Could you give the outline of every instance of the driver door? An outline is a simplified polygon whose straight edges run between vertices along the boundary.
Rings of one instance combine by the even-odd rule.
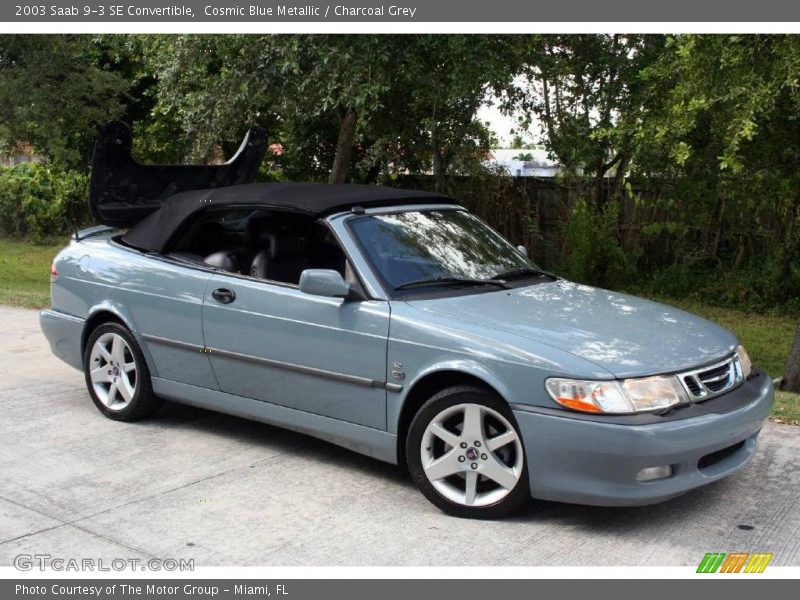
[[[206,289],[203,307],[203,327],[212,367],[223,392],[284,406],[378,429],[386,429],[386,361],[390,311],[388,301],[353,301],[304,294],[294,285],[216,273]]]

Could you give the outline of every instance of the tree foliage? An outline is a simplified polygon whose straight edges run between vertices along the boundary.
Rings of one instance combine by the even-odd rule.
[[[377,172],[401,168],[422,169],[427,160],[442,181],[448,171],[487,147],[490,138],[487,130],[475,117],[489,90],[503,90],[520,67],[522,38],[498,36],[400,36],[275,35],[267,36],[164,36],[143,38],[145,56],[158,80],[157,114],[176,115],[186,136],[194,145],[189,155],[195,158],[207,158],[215,144],[237,137],[244,126],[256,123],[267,126],[275,141],[282,144],[287,175],[319,178],[326,173],[330,181],[374,178]]]
[[[645,70],[641,77],[655,88],[666,92],[664,99],[640,126],[643,153],[658,154],[653,145],[661,149],[663,161],[678,167],[682,175],[701,181],[711,210],[709,226],[717,232],[707,238],[714,256],[718,256],[719,240],[731,234],[716,227],[731,204],[742,212],[734,232],[738,256],[760,244],[768,249],[766,264],[759,265],[765,273],[774,301],[784,303],[800,296],[800,112],[800,37],[785,35],[733,35],[725,36],[687,35],[669,39],[658,61]],[[797,337],[787,365],[785,381],[794,391],[800,391],[800,330],[798,326]],[[766,204],[779,219],[766,225],[747,218],[759,215]]]
[[[454,165],[482,159],[492,138],[485,125],[477,120],[478,110],[490,94],[500,95],[509,87],[522,68],[527,40],[523,37],[486,35],[482,36],[417,36],[408,40],[401,81],[398,92],[404,104],[397,110],[405,116],[397,146],[407,153],[430,156],[437,191],[445,192],[445,177]],[[390,113],[385,116],[390,121],[394,116]]]
[[[7,146],[21,140],[33,144],[37,151],[60,163],[72,166],[86,166],[98,124],[122,115],[125,107],[124,99],[131,84],[112,68],[103,43],[97,38],[72,35],[52,35],[20,36],[2,35],[0,39],[0,138]]]
[[[25,141],[56,167],[86,169],[97,124],[119,116],[134,122],[137,157],[146,162],[216,161],[232,154],[248,126],[261,125],[281,151],[270,159],[280,178],[325,181],[421,181],[418,176],[432,174],[431,188],[463,191],[471,180],[476,193],[494,197],[510,189],[487,171],[483,158],[494,140],[477,113],[490,98],[523,119],[513,145],[526,158],[525,130],[541,128],[543,144],[562,165],[565,188],[563,266],[599,284],[619,286],[649,280],[654,290],[684,295],[700,288],[721,302],[742,302],[761,307],[800,307],[800,37],[787,35],[589,35],[282,35],[0,36],[0,142],[7,147]],[[526,232],[536,216],[513,207]],[[484,216],[496,223],[507,217],[487,210]],[[504,222],[500,229],[517,232],[521,227]],[[508,206],[497,197],[486,206]]]
[[[622,174],[628,169],[634,150],[634,128],[648,102],[648,90],[638,75],[649,65],[658,58],[663,47],[663,36],[649,35],[561,35],[535,36],[530,42],[523,78],[510,92],[510,104],[525,108],[529,117],[522,127],[529,126],[534,118],[540,123],[544,133],[544,141],[552,156],[563,165],[568,176],[581,173],[599,180],[614,170]]]
[[[295,170],[316,177],[328,171],[330,181],[344,181],[351,168],[351,157],[357,137],[369,123],[374,113],[383,107],[384,99],[394,77],[393,44],[384,36],[363,36],[307,35],[267,36],[166,36],[145,39],[145,54],[158,78],[158,111],[175,113],[187,138],[193,141],[190,158],[208,158],[216,143],[232,143],[246,127],[257,124],[267,127],[273,141],[282,143]]]

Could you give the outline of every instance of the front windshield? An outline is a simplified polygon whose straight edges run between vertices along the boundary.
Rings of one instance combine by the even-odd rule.
[[[499,235],[469,212],[452,210],[421,210],[363,216],[350,221],[352,231],[373,264],[387,284],[394,289],[416,282],[440,279],[459,279],[486,280],[517,269],[535,268],[534,264]]]

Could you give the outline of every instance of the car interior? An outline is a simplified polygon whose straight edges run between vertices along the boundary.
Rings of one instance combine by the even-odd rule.
[[[266,280],[297,285],[302,271],[309,268],[337,270],[350,284],[358,284],[355,274],[339,244],[326,224],[315,218],[291,212],[241,208],[207,212],[181,232],[167,254],[176,259],[209,266],[228,272]]]

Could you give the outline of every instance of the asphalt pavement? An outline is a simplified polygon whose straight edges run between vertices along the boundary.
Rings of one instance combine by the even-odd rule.
[[[800,565],[800,427],[767,423],[756,456],[741,473],[658,506],[636,508],[601,508],[533,501],[515,518],[491,522],[462,520],[446,516],[425,500],[402,470],[303,435],[233,417],[169,403],[152,419],[131,425],[107,420],[95,409],[85,389],[82,374],[53,357],[38,327],[37,312],[0,306],[0,565],[10,565],[18,554],[46,553],[63,558],[194,558],[196,566],[297,565],[697,565],[706,552],[762,551],[775,553],[771,565]]]

